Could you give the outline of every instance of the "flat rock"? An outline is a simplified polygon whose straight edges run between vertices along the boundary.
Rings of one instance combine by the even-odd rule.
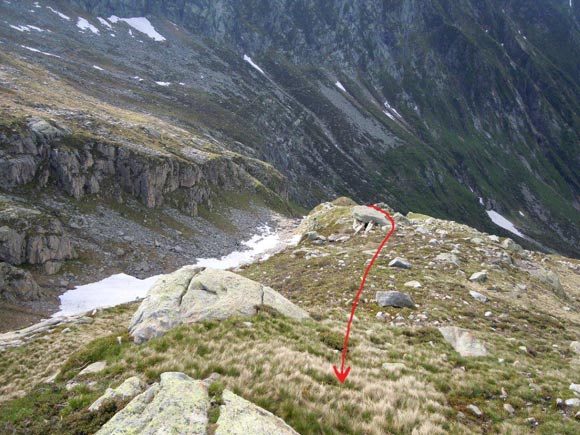
[[[480,302],[485,303],[488,301],[488,298],[480,293],[473,291],[471,291],[469,292],[472,298]]]
[[[474,273],[473,273],[469,279],[470,281],[475,282],[484,282],[487,280],[488,276],[488,275],[487,271],[482,271]]]
[[[420,282],[416,281],[409,281],[404,284],[405,287],[415,288],[421,288],[422,286]]]
[[[352,210],[352,214],[354,218],[358,221],[366,223],[372,222],[380,226],[391,226],[390,222],[384,214],[375,209],[365,206],[355,206]]]
[[[100,361],[91,364],[85,368],[80,372],[79,372],[78,376],[82,376],[92,374],[98,373],[102,371],[106,368],[107,364],[106,361]]]
[[[123,400],[135,397],[138,394],[145,388],[145,383],[135,376],[124,381],[121,385],[114,389],[108,388],[104,394],[100,397],[88,408],[90,412],[99,410],[106,401],[113,400]]]
[[[220,408],[220,415],[217,421],[217,428],[214,435],[300,435],[296,431],[289,426],[282,420],[271,413],[240,397],[225,389],[222,396],[224,403]]]
[[[149,292],[134,315],[129,327],[129,332],[136,343],[142,343],[159,336],[178,325],[206,320],[223,320],[235,315],[246,317],[254,315],[260,305],[268,305],[284,315],[301,321],[309,317],[306,312],[272,289],[249,279],[228,271],[187,266],[171,274],[161,277]]]
[[[415,304],[411,298],[408,294],[396,291],[380,291],[376,293],[376,301],[379,306],[384,307],[389,306],[399,308],[416,308]]]
[[[446,341],[452,345],[455,350],[463,357],[478,357],[487,356],[488,352],[483,343],[476,339],[471,331],[452,326],[448,326],[444,327],[440,327],[439,330]]]
[[[389,262],[389,267],[393,267],[405,269],[410,269],[410,265],[408,261],[400,257],[397,257]]]

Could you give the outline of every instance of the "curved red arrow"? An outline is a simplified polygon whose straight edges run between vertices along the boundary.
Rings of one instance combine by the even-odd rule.
[[[341,366],[340,370],[335,366],[333,366],[334,372],[341,384],[343,384],[350,373],[351,367],[345,368],[345,363],[351,327],[357,306],[369,273],[384,246],[395,231],[395,222],[389,213],[374,205],[369,205],[367,206],[374,209],[385,215],[389,220],[391,224],[391,229],[379,246],[376,252],[372,258],[364,273],[359,289],[353,303],[349,320],[347,326],[346,334],[344,340],[341,361]]]

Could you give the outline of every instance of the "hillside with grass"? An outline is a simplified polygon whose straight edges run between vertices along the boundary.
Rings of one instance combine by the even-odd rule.
[[[362,434],[509,433],[576,434],[580,429],[579,369],[580,365],[580,321],[579,308],[580,261],[523,249],[510,239],[483,233],[465,225],[414,213],[394,215],[397,228],[372,268],[355,316],[346,362],[353,370],[343,385],[338,382],[331,367],[339,362],[348,315],[363,272],[389,228],[353,220],[353,202],[344,198],[316,207],[295,230],[303,236],[301,242],[265,260],[234,271],[238,274],[272,288],[309,314],[308,320],[294,320],[267,306],[256,306],[256,314],[179,325],[144,343],[136,345],[126,329],[139,304],[97,311],[32,335],[15,347],[0,337],[1,360],[0,391],[0,431],[7,433],[48,434],[93,434],[116,413],[128,406],[132,398],[110,400],[96,412],[87,410],[108,388],[116,388],[133,375],[146,385],[156,385],[163,373],[180,372],[195,380],[209,379],[209,397],[216,403],[210,419],[214,424],[227,409],[220,394],[228,390],[281,418],[299,434]],[[386,291],[403,293],[410,302],[404,309],[378,301]],[[103,367],[79,374],[96,362]]]

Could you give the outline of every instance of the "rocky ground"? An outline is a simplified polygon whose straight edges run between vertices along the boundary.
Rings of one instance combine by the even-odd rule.
[[[301,224],[302,242],[266,260],[243,268],[238,273],[272,289],[311,315],[309,320],[291,319],[268,307],[257,308],[257,314],[238,312],[230,317],[195,317],[197,323],[179,324],[141,344],[133,343],[127,329],[136,304],[99,312],[80,323],[53,326],[18,347],[4,349],[2,357],[0,428],[11,433],[94,433],[131,399],[119,398],[101,412],[88,412],[88,408],[107,391],[127,391],[124,382],[134,376],[150,387],[161,380],[164,373],[182,373],[195,380],[213,375],[219,391],[227,390],[278,416],[300,434],[471,433],[578,433],[580,422],[579,370],[580,366],[579,261],[522,249],[514,241],[479,232],[467,226],[412,213],[406,216],[394,213],[397,229],[372,268],[354,322],[346,363],[353,369],[343,386],[332,373],[332,365],[339,363],[348,315],[364,269],[389,227],[366,224],[370,217],[358,214],[353,226],[353,202],[343,199],[317,207]],[[221,291],[205,284],[190,297],[217,298]],[[81,370],[98,362],[99,372],[80,374]],[[47,370],[39,370],[40,356],[47,354]]]

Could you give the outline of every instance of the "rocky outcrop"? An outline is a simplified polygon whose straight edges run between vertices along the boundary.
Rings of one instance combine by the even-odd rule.
[[[457,352],[464,357],[478,357],[487,356],[488,354],[484,344],[477,339],[470,331],[452,326],[439,327],[439,330],[446,341],[452,345],[456,352]]]
[[[265,305],[272,307],[284,315],[301,320],[308,317],[307,313],[270,288],[251,280],[231,272],[192,266],[187,266],[171,274],[161,277],[151,290],[134,315],[128,330],[136,343],[142,343],[163,334],[168,330],[182,324],[207,320],[223,320],[234,315],[249,316],[256,314],[258,306]]]
[[[40,299],[42,295],[41,289],[35,281],[30,273],[6,263],[0,261],[0,300],[4,300],[13,303],[33,301]]]
[[[380,226],[390,226],[390,222],[385,215],[377,210],[370,207],[364,206],[355,206],[352,210],[352,214],[354,219],[358,221],[366,224],[371,222]]]
[[[61,222],[55,217],[47,215],[39,209],[11,201],[6,197],[0,195],[0,260],[15,266],[26,264],[33,265],[42,265],[46,273],[51,274],[58,271],[63,261],[75,258],[76,254],[71,239],[65,231]]]
[[[134,376],[124,381],[123,383],[114,389],[108,388],[104,394],[100,397],[89,407],[89,411],[97,411],[108,401],[124,400],[133,398],[144,389],[145,385],[139,377]]]
[[[193,379],[182,373],[168,372],[161,374],[160,382],[154,384],[130,402],[126,407],[110,419],[96,434],[101,435],[139,434],[146,435],[169,434],[192,435],[207,435],[209,427],[209,414],[211,403],[207,383]],[[214,430],[216,435],[298,435],[294,430],[277,417],[225,389],[222,395],[223,402]]]
[[[252,189],[253,185],[251,178],[243,168],[228,158],[214,155],[210,156],[200,152],[181,156],[129,143],[112,143],[89,136],[73,134],[64,126],[38,118],[33,118],[19,130],[0,132],[0,142],[6,151],[0,151],[0,188],[8,189],[34,182],[41,187],[52,184],[65,193],[77,199],[97,193],[118,199],[124,194],[134,197],[150,208],[158,207],[168,202],[188,214],[197,215],[199,203],[210,204],[213,186],[228,189]]]

